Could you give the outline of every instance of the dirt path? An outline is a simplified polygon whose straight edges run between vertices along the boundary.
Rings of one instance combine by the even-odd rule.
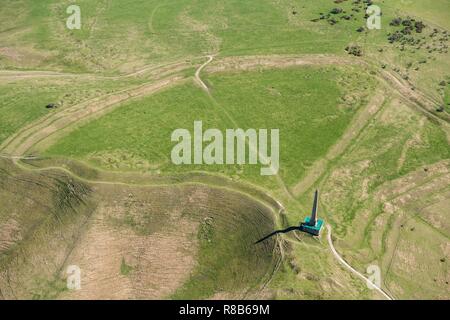
[[[257,56],[229,57],[223,58],[208,66],[207,71],[211,73],[226,71],[248,71],[257,69],[284,68],[295,66],[322,65],[341,65],[362,64],[364,60],[358,60],[340,56],[321,54],[308,54],[299,56],[291,55],[277,55]]]
[[[147,65],[137,70],[130,73],[114,76],[109,76],[91,73],[79,73],[81,74],[74,73],[50,71],[18,71],[0,70],[0,80],[4,80],[11,81],[24,79],[55,78],[75,78],[81,80],[91,79],[113,80],[117,80],[135,77],[145,75],[156,75],[179,72],[192,66],[192,61],[202,58],[200,57],[193,57],[195,58],[181,60],[157,65]]]
[[[150,32],[154,34],[156,33],[155,29],[154,28],[154,18],[156,14],[159,9],[166,5],[167,0],[163,0],[152,10],[148,23],[148,27]]]
[[[35,156],[15,156],[0,154],[0,158],[14,160],[32,160],[39,159]]]
[[[63,77],[81,77],[86,74],[75,74],[59,72],[47,71],[13,71],[1,70],[0,73],[0,79],[11,79],[11,80],[23,78],[42,78]]]
[[[351,266],[342,258],[334,247],[331,235],[331,226],[327,225],[328,234],[327,235],[327,239],[332,252],[335,257],[344,267],[371,286],[372,288],[376,290],[381,294],[388,300],[394,300],[393,298],[388,295],[385,291],[374,284],[367,278]]]
[[[256,68],[280,68],[293,66],[310,65],[325,65],[332,64],[336,65],[351,64],[361,64],[363,60],[356,60],[338,56],[318,54],[316,55],[303,55],[299,56],[291,55],[246,56],[242,57],[229,57],[220,59],[216,65],[208,66],[207,71],[211,73],[223,71],[242,70],[252,70]],[[24,71],[18,71],[0,70],[0,80],[4,79],[13,80],[35,78],[59,78],[64,77],[87,78],[92,78],[118,80],[142,75],[152,71],[159,72],[163,69],[175,69],[181,65],[185,66],[195,60],[203,58],[205,56],[199,56],[157,65],[146,65],[133,72],[121,75],[113,76],[108,76],[91,73],[80,73],[82,74],[64,72],[36,70]],[[208,55],[208,61],[198,68],[196,74],[196,78],[204,89],[205,87],[199,76],[200,72],[214,59],[214,55]]]
[[[207,86],[203,81],[200,76],[201,71],[210,63],[211,63],[214,57],[213,55],[209,55],[208,58],[208,60],[197,69],[195,73],[195,78],[197,82],[205,91],[209,92],[209,88]]]

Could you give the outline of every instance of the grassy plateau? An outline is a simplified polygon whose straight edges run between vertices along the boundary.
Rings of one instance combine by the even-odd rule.
[[[68,8],[73,0],[3,0],[0,4],[0,299],[381,299],[386,296],[368,288],[356,273],[340,263],[331,249],[326,228],[318,238],[296,231],[254,243],[271,231],[297,225],[310,213],[313,191],[320,189],[319,215],[332,230],[331,242],[340,256],[359,273],[368,277],[370,265],[381,267],[381,291],[395,299],[449,299],[450,213],[450,0],[249,0],[77,0],[81,13],[81,29],[67,29]],[[178,128],[193,132],[194,121],[202,121],[204,129],[280,129],[280,168],[276,175],[260,175],[261,164],[175,165],[171,159],[171,133]],[[381,8],[381,29],[368,29],[366,10],[371,3]],[[82,272],[81,291],[67,288],[68,266],[78,266]]]

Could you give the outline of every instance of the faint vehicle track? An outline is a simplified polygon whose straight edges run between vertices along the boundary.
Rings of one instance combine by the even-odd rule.
[[[340,65],[363,64],[363,60],[357,60],[335,55],[321,54],[306,54],[304,55],[266,55],[244,56],[225,57],[221,59],[209,66],[208,65],[207,71],[211,73],[225,71],[248,71],[257,69],[286,68],[294,66],[321,65]]]
[[[30,156],[14,156],[2,154],[0,154],[0,158],[8,159],[13,160],[34,160],[39,158],[36,156],[28,155]]]
[[[0,79],[10,79],[15,80],[13,79],[28,78],[35,78],[56,77],[76,77],[78,78],[83,76],[83,74],[75,74],[67,73],[52,71],[17,71],[1,70],[0,73]]]
[[[146,65],[137,70],[130,73],[110,76],[92,73],[75,73],[52,71],[40,71],[36,70],[20,71],[0,70],[0,80],[13,80],[39,78],[65,78],[63,77],[82,79],[94,79],[117,80],[139,76],[143,75],[147,72],[151,74],[155,73],[158,74],[165,72],[178,72],[185,69],[190,66],[190,61],[201,57],[195,57],[191,59],[185,59],[168,63],[165,63],[157,65]]]
[[[155,29],[154,28],[154,18],[156,14],[157,11],[162,7],[168,5],[166,2],[167,2],[167,0],[163,0],[156,6],[155,7],[151,13],[148,23],[149,31],[154,34],[156,33]]]

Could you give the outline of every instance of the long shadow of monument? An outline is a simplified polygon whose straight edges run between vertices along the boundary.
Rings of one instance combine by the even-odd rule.
[[[293,226],[286,228],[287,229],[279,230],[275,231],[262,238],[253,244],[257,244],[264,241],[277,234],[282,233],[287,233],[292,231],[297,230],[301,231],[301,228],[298,226]]]
[[[318,201],[319,193],[316,189],[314,196],[313,206],[311,216],[305,218],[304,222],[300,222],[299,226],[292,226],[282,230],[278,230],[273,232],[254,243],[257,244],[264,241],[277,234],[290,232],[296,230],[310,234],[314,236],[319,236],[324,222],[322,219],[318,219],[317,213],[318,209]]]

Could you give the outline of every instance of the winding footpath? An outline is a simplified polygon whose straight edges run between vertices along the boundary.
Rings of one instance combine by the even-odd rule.
[[[195,73],[195,78],[197,82],[205,91],[209,92],[209,88],[207,86],[203,81],[200,76],[201,71],[210,63],[211,63],[214,58],[214,56],[213,55],[209,55],[208,58],[208,60],[197,69]]]
[[[331,226],[327,224],[327,228],[328,232],[327,237],[329,245],[333,254],[338,261],[346,268],[351,272],[364,281],[371,287],[376,290],[388,300],[394,300],[392,297],[387,294],[384,290],[377,286],[371,281],[347,263],[339,254],[335,248],[333,244],[332,238],[331,236],[332,230]]]

